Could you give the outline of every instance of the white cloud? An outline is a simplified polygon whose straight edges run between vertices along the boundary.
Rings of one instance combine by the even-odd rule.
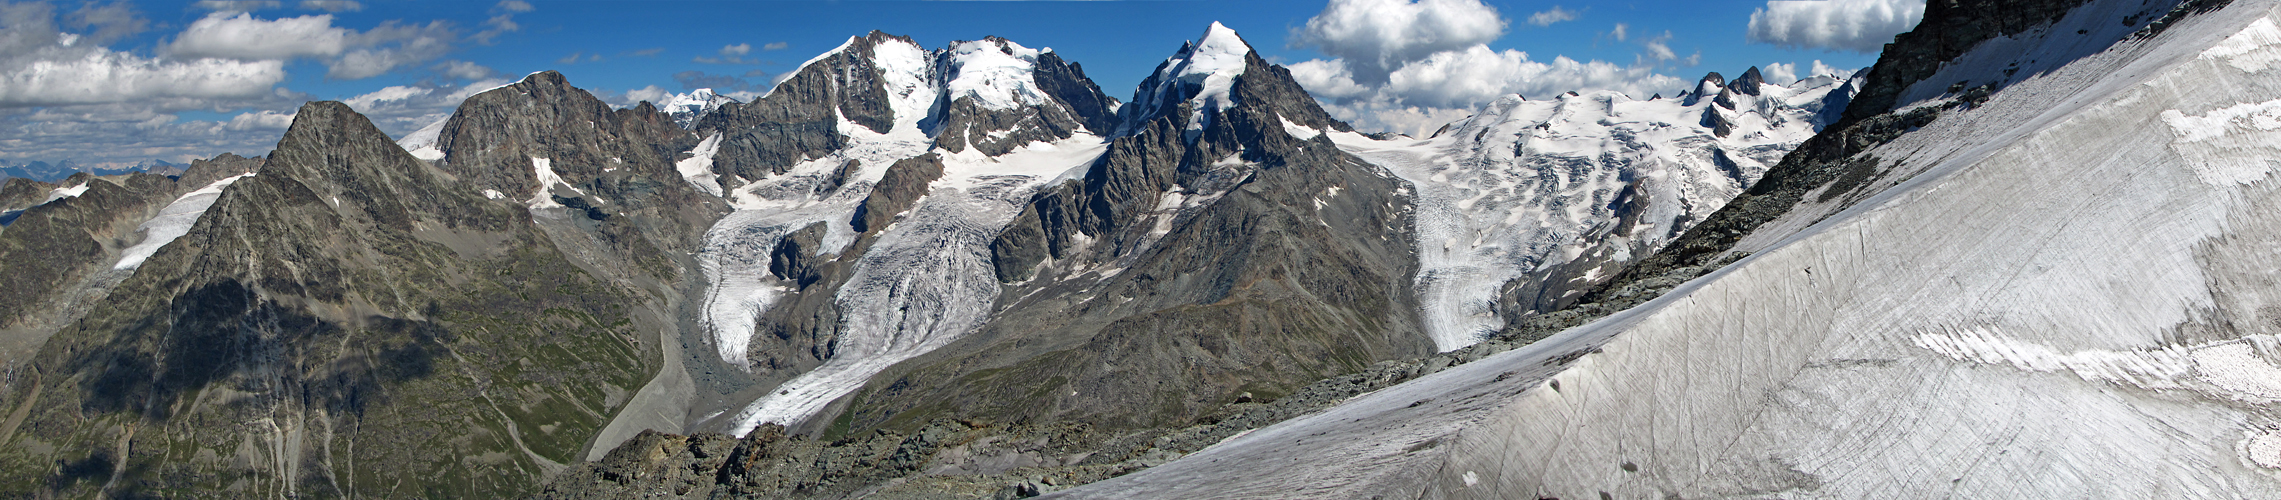
[[[269,8],[276,8],[280,6],[280,2],[273,0],[202,0],[196,3],[196,7],[221,12],[245,12]]]
[[[1563,7],[1556,5],[1549,10],[1535,13],[1528,18],[1528,23],[1540,27],[1549,26],[1556,23],[1574,20],[1580,16],[1577,12],[1564,9]]]
[[[762,50],[767,51],[771,51],[784,50],[790,46],[787,42],[780,41],[766,44],[762,47]]]
[[[190,58],[213,57],[248,60],[289,59],[300,57],[338,55],[344,50],[351,31],[331,26],[331,15],[316,15],[266,20],[255,18],[250,14],[240,13],[233,16],[225,12],[216,12],[194,22],[167,47],[171,55]]]
[[[1565,57],[1556,57],[1547,63],[1531,60],[1526,53],[1517,50],[1493,51],[1483,45],[1464,50],[1441,53],[1393,72],[1383,91],[1410,104],[1438,107],[1471,107],[1507,94],[1520,94],[1532,98],[1546,98],[1569,91],[1594,90],[1613,90],[1637,97],[1682,88],[1685,82],[1673,77],[1655,73],[1652,68],[1630,67],[1599,61],[1582,62]]]
[[[1825,65],[1823,62],[1817,59],[1812,61],[1811,70],[1811,76],[1830,76],[1841,79],[1850,78],[1860,70],[1838,68]]]
[[[1748,41],[1793,48],[1839,50],[1872,53],[1878,51],[1897,34],[1912,29],[1922,17],[1925,7],[1924,0],[1770,0],[1764,8],[1753,11],[1746,35]]]
[[[351,0],[304,0],[298,4],[301,9],[312,10],[321,10],[329,12],[349,12],[360,11],[364,8],[361,3]]]
[[[1646,50],[1645,57],[1657,62],[1669,61],[1677,58],[1675,52],[1669,48],[1668,43],[1673,36],[1671,32],[1667,31],[1662,34],[1642,42],[1642,46]]]
[[[1628,29],[1627,25],[1623,23],[1616,23],[1609,34],[1618,41],[1625,41],[1628,37],[1627,33]]]
[[[487,78],[498,74],[494,69],[468,61],[452,60],[437,64],[433,69],[444,76],[454,79],[474,80]]]
[[[395,21],[388,21],[368,31],[350,36],[348,43],[357,49],[346,53],[328,64],[328,78],[353,80],[377,76],[400,67],[411,67],[442,56],[452,50],[459,33],[447,22],[438,20],[424,25],[401,24]]]
[[[1483,44],[1501,37],[1508,23],[1495,9],[1474,0],[1331,0],[1325,9],[1292,34],[1294,45],[1315,47],[1325,54],[1346,60],[1357,81],[1366,85],[1385,82],[1388,74],[1406,63],[1420,60],[1437,53]]]
[[[748,43],[742,43],[733,45],[727,45],[721,48],[718,53],[724,56],[740,56],[748,54],[752,51],[753,47]]]
[[[0,70],[0,107],[40,106],[105,103],[167,97],[219,99],[258,97],[285,78],[282,61],[241,61],[222,59],[175,61],[146,58],[96,47],[71,58],[43,58],[24,61],[10,69]]]
[[[295,115],[294,113],[283,113],[267,110],[243,113],[234,117],[223,127],[227,130],[236,131],[269,130],[282,130],[289,127]]]
[[[365,94],[340,100],[373,121],[377,127],[397,138],[430,124],[447,118],[470,96],[512,83],[504,79],[485,79],[454,86],[425,84],[387,87]]]
[[[623,106],[630,106],[636,103],[646,101],[655,104],[663,103],[672,98],[675,94],[661,87],[655,85],[651,85],[643,88],[630,90],[625,93],[621,103],[613,103]]]
[[[532,4],[519,0],[505,0],[498,3],[494,8],[497,10],[520,13],[533,11],[535,8]]]
[[[1762,75],[1767,82],[1783,85],[1790,85],[1799,79],[1796,73],[1796,63],[1769,63],[1763,67]]]
[[[1313,96],[1319,99],[1344,100],[1367,96],[1373,89],[1356,83],[1348,66],[1344,60],[1312,60],[1286,65],[1295,80]]]
[[[1382,130],[1420,135],[1470,114],[1476,106],[1506,95],[1517,94],[1540,99],[1571,91],[1614,90],[1639,98],[1682,89],[1687,81],[1655,72],[1663,64],[1679,58],[1669,46],[1670,32],[1640,42],[1645,49],[1637,63],[1629,66],[1600,61],[1581,61],[1559,56],[1540,62],[1517,50],[1494,51],[1485,44],[1503,35],[1507,23],[1495,9],[1475,0],[1331,0],[1324,11],[1293,32],[1294,46],[1313,46],[1334,58],[1305,61],[1287,65],[1294,79],[1335,116],[1367,130]],[[1576,19],[1580,14],[1558,6],[1529,16],[1529,23],[1542,26]],[[1612,35],[1620,41],[1628,37],[1628,25],[1616,24]]]

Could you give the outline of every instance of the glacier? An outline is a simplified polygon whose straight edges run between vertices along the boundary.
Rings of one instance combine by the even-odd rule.
[[[1728,92],[1706,80],[1691,97],[1636,100],[1615,91],[1597,91],[1535,101],[1507,95],[1425,141],[1403,137],[1379,140],[1353,133],[1331,134],[1342,149],[1387,168],[1417,188],[1416,250],[1421,264],[1416,286],[1428,332],[1441,351],[1462,348],[1497,332],[1505,323],[1495,309],[1501,286],[1513,281],[1562,280],[1571,294],[1613,276],[1622,264],[1656,251],[1749,187],[1786,153],[1820,130],[1826,98],[1850,98],[1859,83],[1828,74],[1789,83],[1759,85],[1756,93]],[[1732,125],[1723,135],[1708,123],[1713,112]],[[1574,261],[1580,269],[1555,270]]]
[[[1064,498],[1301,497],[1530,498],[1863,498],[1868,497],[2275,498],[2281,493],[2281,415],[2272,407],[2281,361],[2271,333],[2281,257],[2281,187],[2271,180],[2281,132],[2225,110],[2281,97],[2281,77],[2261,61],[2281,59],[2267,23],[2281,12],[2274,1],[2241,0],[2142,37],[2120,22],[2167,3],[2098,0],[2047,26],[1985,43],[1904,94],[1903,104],[1946,107],[1939,119],[1866,153],[1881,160],[1866,197],[1848,207],[1808,199],[1736,246],[1746,258],[1638,307],[1529,345],[1347,401],[1323,412],[1259,429],[1159,467],[1057,494]],[[1948,88],[1960,79],[2004,84],[1985,103],[1961,103]],[[2163,117],[2202,117],[2186,128]]]

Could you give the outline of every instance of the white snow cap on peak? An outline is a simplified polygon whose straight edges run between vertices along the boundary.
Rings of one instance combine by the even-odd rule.
[[[1180,98],[1179,93],[1184,87],[1193,86],[1201,88],[1197,94],[1186,99],[1193,104],[1192,115],[1187,128],[1191,133],[1203,129],[1207,110],[1224,110],[1234,105],[1230,94],[1235,80],[1243,73],[1251,49],[1236,32],[1215,21],[1198,41],[1188,44],[1177,54],[1169,58],[1156,76],[1157,87],[1140,89],[1135,101],[1145,104],[1136,108],[1141,113],[1153,112],[1170,99]],[[1142,115],[1132,117],[1132,125],[1155,117]]]
[[[1000,110],[1049,103],[1049,98],[1036,86],[1033,74],[1037,59],[1042,52],[1003,39],[992,38],[978,41],[963,41],[955,43],[947,50],[950,63],[951,78],[946,84],[949,100],[955,100],[962,97],[971,97],[984,108]]]

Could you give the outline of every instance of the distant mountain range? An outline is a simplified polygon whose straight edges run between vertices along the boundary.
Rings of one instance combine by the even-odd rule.
[[[10,178],[22,178],[44,182],[58,182],[76,173],[85,172],[101,176],[122,175],[134,172],[147,172],[159,175],[180,175],[187,166],[160,160],[148,160],[127,168],[119,169],[110,169],[80,166],[68,160],[51,163],[43,161],[21,161],[0,159],[0,181]]]

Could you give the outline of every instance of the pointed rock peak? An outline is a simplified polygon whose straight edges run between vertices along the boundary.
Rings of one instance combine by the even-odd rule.
[[[1726,87],[1738,93],[1755,96],[1760,94],[1760,86],[1764,83],[1764,79],[1758,67],[1752,66],[1738,78],[1726,85]]]
[[[518,86],[531,87],[568,87],[567,80],[559,71],[547,70],[530,74],[524,79],[517,83]]]
[[[1689,90],[1682,94],[1682,106],[1692,106],[1700,102],[1706,97],[1710,96],[1722,91],[1726,83],[1726,79],[1719,72],[1709,72],[1703,77]]]
[[[1215,21],[1198,40],[1185,43],[1175,55],[1169,58],[1136,90],[1133,102],[1139,106],[1130,107],[1125,130],[1135,130],[1139,125],[1171,111],[1183,103],[1194,103],[1189,128],[1194,131],[1202,126],[1201,116],[1208,110],[1222,110],[1233,105],[1229,92],[1237,78],[1243,74],[1253,51],[1236,32]]]

